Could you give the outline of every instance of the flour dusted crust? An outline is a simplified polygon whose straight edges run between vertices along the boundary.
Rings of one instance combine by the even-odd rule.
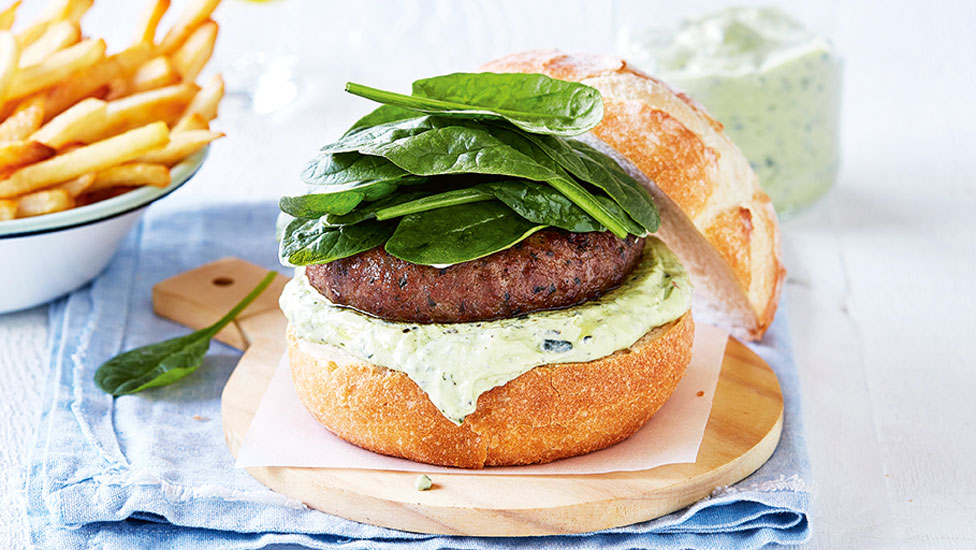
[[[515,379],[480,396],[475,413],[468,416],[460,427],[451,422],[436,409],[422,390],[403,373],[358,360],[336,348],[303,341],[288,327],[288,350],[292,375],[300,400],[320,423],[339,437],[372,451],[431,464],[468,468],[543,463],[606,448],[632,435],[659,409],[674,390],[690,361],[694,327],[691,312],[670,323],[653,329],[632,346],[591,362],[544,365],[533,369]]]
[[[560,79],[581,82],[600,90],[605,100],[605,117],[592,133],[624,159],[623,167],[638,170],[662,212],[662,226],[658,234],[681,259],[696,286],[696,317],[727,327],[739,338],[760,339],[774,317],[785,272],[782,263],[778,220],[768,196],[760,189],[758,179],[739,150],[724,134],[722,125],[692,99],[656,79],[631,68],[622,58],[596,55],[567,55],[555,50],[539,50],[511,55],[482,66],[483,71],[541,73]]]

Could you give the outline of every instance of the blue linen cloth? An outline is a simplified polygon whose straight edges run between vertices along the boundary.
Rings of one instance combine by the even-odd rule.
[[[539,538],[490,538],[423,535],[370,526],[323,514],[269,490],[235,467],[222,435],[219,404],[221,390],[240,353],[215,341],[203,367],[180,383],[113,400],[94,385],[93,375],[99,364],[123,350],[186,333],[185,328],[153,316],[150,296],[153,283],[222,257],[235,256],[278,270],[273,234],[277,208],[273,203],[252,203],[199,206],[174,198],[149,210],[107,269],[97,280],[50,306],[50,368],[27,486],[33,542],[43,548],[151,549],[157,547],[199,549],[218,548],[249,549],[287,542],[313,548],[360,548],[481,549],[522,547],[581,548],[754,548],[801,543],[808,539],[809,464],[800,424],[797,379],[787,327],[782,312],[761,344],[752,347],[777,371],[786,403],[782,440],[770,461],[747,479],[685,509],[652,521],[593,533]]]

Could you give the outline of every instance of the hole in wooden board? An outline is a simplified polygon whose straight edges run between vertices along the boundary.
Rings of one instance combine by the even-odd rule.
[[[220,287],[224,287],[232,285],[235,281],[229,277],[218,277],[213,279],[212,283],[216,286]]]

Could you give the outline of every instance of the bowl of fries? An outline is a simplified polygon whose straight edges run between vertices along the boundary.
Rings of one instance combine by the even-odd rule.
[[[156,28],[169,6],[169,0],[152,0],[135,28],[133,41],[116,53],[108,53],[105,41],[85,35],[79,22],[94,0],[53,0],[37,20],[16,25],[17,2],[0,12],[0,255],[4,268],[0,273],[0,314],[49,301],[84,284],[102,270],[147,206],[183,185],[201,167],[210,143],[224,135],[209,128],[225,90],[218,74],[199,85],[197,79],[213,52],[219,25],[210,18],[220,0],[193,0],[158,41]]]

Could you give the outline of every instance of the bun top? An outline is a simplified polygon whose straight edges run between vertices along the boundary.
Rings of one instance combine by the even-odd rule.
[[[699,103],[661,81],[632,68],[621,58],[602,55],[568,55],[556,50],[539,50],[510,55],[482,66],[482,71],[540,73],[559,79],[581,82],[599,90],[604,98],[605,116],[592,133],[614,151],[608,152],[650,190],[662,212],[662,225],[658,234],[679,256],[696,284],[695,318],[727,327],[738,338],[760,339],[775,315],[785,270],[782,266],[779,223],[769,197],[760,189],[758,179],[740,150],[725,136],[722,124],[711,117]]]

